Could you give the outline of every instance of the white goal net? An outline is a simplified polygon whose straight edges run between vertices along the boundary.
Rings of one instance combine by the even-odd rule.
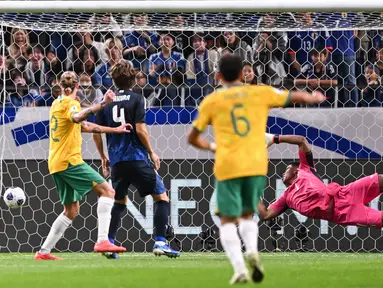
[[[107,70],[120,58],[131,60],[137,71],[135,90],[148,100],[147,121],[153,146],[162,159],[160,171],[171,200],[171,223],[177,241],[172,241],[172,245],[181,245],[183,251],[221,250],[218,239],[214,188],[213,155],[196,151],[187,145],[186,136],[201,100],[220,85],[215,78],[215,68],[220,56],[229,53],[239,54],[244,60],[244,83],[266,84],[285,89],[322,90],[329,98],[321,107],[292,106],[283,110],[273,110],[269,115],[268,130],[272,133],[305,135],[312,144],[318,171],[325,181],[346,184],[363,176],[382,171],[382,129],[383,125],[381,77],[383,73],[383,14],[379,12],[215,12],[211,7],[207,13],[201,8],[184,12],[147,12],[122,13],[115,9],[110,13],[93,13],[88,9],[65,13],[61,11],[26,11],[20,8],[22,12],[8,10],[0,14],[1,34],[0,64],[1,70],[1,129],[2,191],[11,186],[19,186],[27,193],[27,203],[23,208],[9,210],[0,200],[0,252],[29,252],[37,250],[48,233],[50,226],[62,209],[52,177],[48,173],[47,160],[49,141],[49,106],[61,92],[56,80],[64,70],[74,70],[80,77],[79,101],[85,107],[98,102],[105,91],[114,87]],[[260,227],[260,249],[267,252],[279,249],[283,251],[383,251],[380,229],[341,227],[325,221],[307,219],[296,212],[289,211],[272,223],[262,223]],[[151,198],[142,199],[133,189],[129,195],[128,213],[124,217],[116,239],[131,252],[152,251],[153,210]],[[96,196],[91,193],[81,205],[79,216],[55,248],[60,251],[91,251],[97,234]],[[284,192],[281,176],[289,162],[298,158],[296,146],[276,145],[269,150],[270,161],[265,201],[270,203]],[[90,136],[84,134],[83,158],[97,170],[100,166],[99,156]],[[370,205],[380,211],[382,202],[376,198]],[[214,137],[210,129],[207,137]]]

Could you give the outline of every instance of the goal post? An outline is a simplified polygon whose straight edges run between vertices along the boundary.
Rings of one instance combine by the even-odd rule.
[[[159,174],[163,177],[171,202],[170,223],[184,251],[221,251],[216,231],[219,223],[215,213],[213,162],[214,155],[196,150],[187,145],[186,137],[201,99],[220,86],[215,81],[215,68],[219,57],[225,53],[239,53],[244,59],[245,82],[269,84],[282,89],[323,90],[336,99],[328,108],[291,107],[283,110],[274,109],[270,112],[267,130],[271,133],[304,135],[313,146],[318,171],[324,181],[345,184],[381,170],[382,162],[381,128],[383,124],[381,108],[374,98],[369,100],[366,95],[382,95],[380,80],[375,78],[372,85],[361,85],[358,81],[365,76],[364,69],[370,69],[383,77],[383,1],[328,0],[305,2],[296,0],[208,1],[0,1],[1,48],[0,53],[1,126],[0,147],[2,191],[7,187],[19,186],[27,193],[27,202],[24,208],[9,210],[0,198],[0,252],[32,252],[39,248],[55,218],[62,210],[53,180],[48,171],[47,162],[49,143],[49,106],[60,91],[56,79],[65,70],[73,70],[80,75],[80,101],[84,107],[96,102],[105,90],[113,87],[107,69],[110,59],[109,50],[118,47],[120,56],[133,62],[137,71],[135,90],[147,99],[148,106],[146,120],[153,147],[162,160]],[[317,251],[383,251],[380,229],[342,227],[323,221],[309,219],[289,210],[275,223],[262,223],[260,227],[260,247],[262,251],[307,249]],[[143,199],[132,189],[129,193],[128,214],[124,216],[117,240],[132,252],[147,252],[152,250],[153,218],[152,198]],[[302,78],[292,72],[300,50],[307,61],[332,53],[325,40],[321,50],[314,45],[318,37],[330,37],[337,44],[344,40],[334,34],[340,31],[355,42],[353,53],[333,66],[324,66],[326,73],[316,78]],[[90,195],[81,204],[80,215],[56,247],[58,251],[91,251],[96,235],[97,219],[95,214],[96,196]],[[297,159],[297,147],[280,144],[269,148],[270,161],[265,201],[270,203],[280,196],[285,189],[281,177],[287,164]],[[149,69],[158,59],[152,55],[160,53],[167,35],[179,59],[175,61],[182,78],[165,69],[152,76]],[[83,134],[83,159],[96,170],[100,168],[100,160],[92,138]],[[356,91],[365,108],[337,108],[338,94]],[[209,61],[199,61],[195,52],[202,44]],[[262,41],[266,34],[274,39],[270,48]],[[355,64],[356,68],[341,76],[341,69]],[[375,199],[370,206],[381,210],[381,199]],[[213,132],[210,127],[205,136],[213,140]],[[144,41],[138,31],[148,31]],[[142,48],[140,53],[132,52],[137,45]],[[327,85],[320,86],[320,80],[326,80]]]

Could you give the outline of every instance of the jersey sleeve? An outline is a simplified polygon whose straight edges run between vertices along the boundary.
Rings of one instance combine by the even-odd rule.
[[[269,107],[283,107],[287,106],[290,102],[290,92],[286,90],[282,90],[274,88],[270,86],[266,87],[263,88],[265,89],[264,94],[264,95],[261,96],[268,102]]]
[[[135,123],[145,123],[146,121],[146,100],[143,96],[139,98],[137,108],[135,112]]]
[[[286,197],[284,193],[278,200],[273,203],[269,205],[268,209],[271,209],[279,215],[280,214],[284,212],[289,208],[286,202]]]
[[[73,122],[72,118],[75,112],[76,113],[77,113],[81,111],[81,107],[79,102],[75,100],[72,100],[68,101],[66,106],[65,109],[65,118]]]
[[[311,171],[311,169],[314,169],[316,171],[315,165],[312,152],[311,151],[307,153],[303,152],[304,151],[299,150],[299,154],[300,164],[299,169],[304,170]]]
[[[212,118],[210,105],[211,101],[209,101],[209,98],[205,98],[201,103],[198,110],[198,115],[196,119],[193,123],[193,127],[196,129],[201,133],[206,129],[209,124],[211,124]]]
[[[102,126],[107,126],[107,123],[104,110],[105,109],[98,111],[95,117],[95,123]]]

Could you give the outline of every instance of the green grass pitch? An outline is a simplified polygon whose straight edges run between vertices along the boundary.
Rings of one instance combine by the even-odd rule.
[[[184,253],[179,259],[171,259],[163,257],[155,257],[151,254],[126,253],[118,260],[108,260],[95,253],[67,253],[55,254],[64,257],[65,261],[32,261],[33,254],[0,254],[0,287],[9,288],[23,287],[27,288],[38,287],[43,288],[47,287],[58,288],[64,287],[93,288],[99,287],[160,288],[178,288],[187,287],[208,288],[229,287],[228,282],[232,275],[232,270],[223,253]],[[262,257],[266,272],[265,281],[255,286],[286,288],[290,287],[321,288],[383,287],[383,254],[322,253],[263,253]],[[253,282],[239,287],[254,287]]]

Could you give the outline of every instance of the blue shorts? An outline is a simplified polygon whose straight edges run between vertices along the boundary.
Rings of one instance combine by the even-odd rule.
[[[115,200],[123,200],[128,193],[128,189],[131,184],[136,187],[141,197],[145,197],[149,195],[157,195],[165,193],[166,191],[165,187],[161,178],[156,171],[151,165],[148,161],[138,160],[140,161],[126,161],[118,163],[112,167],[111,176],[112,184],[115,191]]]

